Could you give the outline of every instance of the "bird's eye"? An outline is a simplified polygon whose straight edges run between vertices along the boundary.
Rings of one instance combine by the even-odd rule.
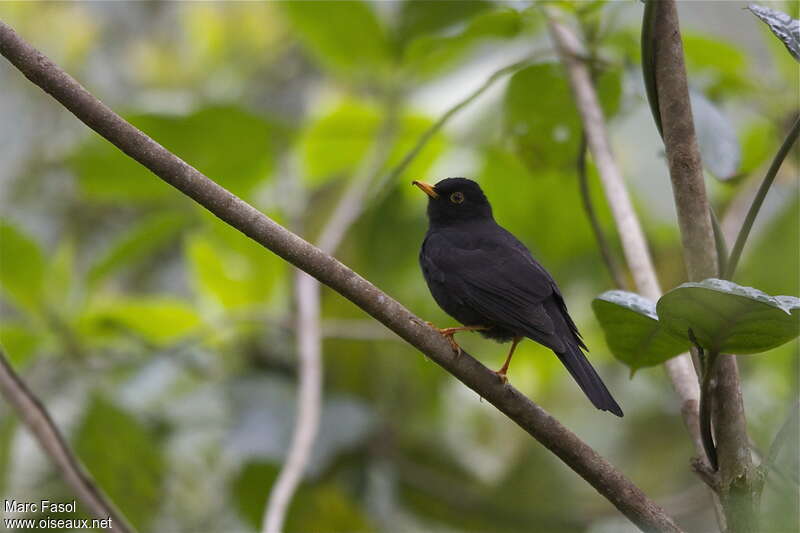
[[[452,203],[458,204],[462,203],[464,201],[464,197],[463,193],[459,192],[455,192],[450,195],[450,199]]]

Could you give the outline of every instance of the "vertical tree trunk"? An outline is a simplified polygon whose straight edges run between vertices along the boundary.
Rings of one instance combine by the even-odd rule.
[[[656,67],[656,86],[663,133],[684,252],[684,259],[689,279],[695,281],[717,276],[717,259],[702,165],[693,122],[677,10],[675,0],[656,0],[654,6],[656,10],[654,31]],[[716,432],[720,472],[720,496],[726,516],[729,533],[749,533],[758,531],[757,518],[758,483],[749,448],[737,363],[734,356],[721,354],[717,360],[713,419]]]

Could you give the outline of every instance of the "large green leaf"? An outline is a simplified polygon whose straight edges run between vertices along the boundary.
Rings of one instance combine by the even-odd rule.
[[[711,36],[690,32],[683,33],[683,41],[687,66],[690,75],[702,85],[705,93],[712,97],[716,97],[725,92],[737,92],[751,87],[752,83],[747,74],[748,62],[746,53],[736,44],[722,40],[717,35]]]
[[[173,298],[163,297],[128,297],[101,301],[91,305],[89,309],[79,320],[79,331],[84,335],[97,340],[112,339],[118,336],[138,336],[150,343],[160,346],[171,344],[191,333],[200,325],[200,319],[195,309],[187,303]]]
[[[657,365],[687,350],[691,344],[686,340],[676,337],[663,328],[656,314],[656,305],[651,301],[634,293],[618,290],[605,292],[593,300],[592,308],[603,329],[608,346],[616,358],[627,365],[634,371],[640,368]]]
[[[336,72],[350,76],[370,78],[380,78],[388,69],[391,64],[391,49],[386,34],[370,4],[362,1],[347,0],[332,2],[285,2],[281,5],[305,45],[322,65]]]
[[[126,118],[168,149],[221,185],[240,196],[247,197],[259,182],[268,177],[273,161],[270,133],[271,125],[262,118],[237,107],[222,106],[205,108],[186,116],[148,114],[130,115]],[[104,140],[94,137],[77,149],[71,161],[85,195],[94,200],[126,204],[134,202],[150,204],[154,201],[170,201],[179,197],[171,187],[155,177],[145,168]]]
[[[685,283],[663,295],[657,305],[657,313],[664,327],[674,334],[687,339],[690,327],[699,343],[706,350],[724,353],[745,354],[764,352],[787,342],[800,335],[800,299],[790,296],[772,297],[757,289],[741,286],[729,281],[711,278],[700,282]]]
[[[122,269],[129,268],[147,258],[173,241],[187,225],[189,219],[185,213],[175,213],[165,212],[148,217],[133,226],[114,241],[108,248],[91,266],[88,273],[88,279],[90,283],[96,283]]]
[[[572,97],[570,88],[561,65],[553,63],[542,63],[525,68],[515,73],[509,82],[504,101],[505,129],[512,139],[517,151],[532,170],[540,170],[544,167],[574,167],[581,134],[581,122]],[[606,117],[611,117],[618,111],[621,92],[621,81],[619,69],[600,74],[596,84],[599,97]]]
[[[166,465],[160,445],[155,440],[155,436],[132,415],[101,396],[94,396],[75,437],[75,448],[78,454],[99,485],[132,523],[141,530],[145,530],[157,515],[162,501],[164,476]]]
[[[43,252],[36,241],[15,226],[0,219],[0,286],[4,295],[14,304],[29,311],[37,309],[43,296],[43,286],[45,267],[45,262]]]
[[[454,34],[442,35],[423,35],[413,40],[405,51],[404,62],[413,75],[423,77],[438,73],[465,55],[475,44],[488,39],[505,39],[514,37],[519,34],[523,26],[523,17],[518,11],[511,9],[501,9],[495,11],[479,14],[470,21],[464,29]]]

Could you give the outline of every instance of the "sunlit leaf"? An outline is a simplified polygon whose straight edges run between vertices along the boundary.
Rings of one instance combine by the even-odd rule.
[[[74,444],[77,453],[98,484],[134,525],[141,530],[146,530],[156,517],[162,502],[166,465],[161,446],[155,439],[155,435],[130,414],[101,396],[94,396],[76,433]]]
[[[332,111],[311,124],[302,140],[302,151],[305,170],[304,175],[309,185],[318,185],[329,179],[351,174],[373,146],[382,120],[381,113],[377,107],[352,101],[344,101]],[[396,165],[416,143],[419,138],[433,123],[432,119],[416,114],[406,114],[399,119],[399,129],[394,138],[394,145],[388,161],[389,166]],[[420,175],[429,167],[444,148],[444,135],[439,133],[431,139],[406,170],[405,176]]]
[[[44,255],[38,243],[31,237],[15,226],[0,219],[0,286],[4,295],[16,305],[29,311],[37,310],[42,301],[45,266]]]
[[[773,297],[753,288],[741,286],[729,281],[714,279],[708,279],[698,283],[694,282],[685,283],[663,295],[657,305],[657,312],[663,326],[674,334],[687,339],[690,328],[701,346],[710,351],[739,354],[759,353],[784,344],[800,334],[800,299],[790,296]]]
[[[603,293],[592,301],[592,308],[603,329],[608,347],[617,359],[629,366],[634,371],[643,367],[654,366],[688,350],[691,343],[664,330],[657,316],[655,303],[634,293],[617,290]]]
[[[139,337],[146,341],[155,345],[166,345],[175,342],[196,330],[200,324],[200,319],[194,308],[187,303],[173,298],[163,297],[120,297],[92,304],[89,309],[79,320],[79,331],[87,336],[102,339],[118,337]]]
[[[90,283],[96,283],[119,271],[133,266],[149,257],[173,241],[186,227],[189,219],[185,213],[172,213],[168,212],[156,214],[145,219],[135,225],[115,240],[92,265],[89,270],[87,276]]]
[[[247,197],[259,183],[268,177],[273,164],[271,126],[265,119],[237,107],[207,107],[187,116],[146,114],[126,116],[128,120],[188,163],[237,195]],[[127,204],[133,203],[174,202],[180,197],[171,187],[154,176],[147,169],[124,154],[106,141],[93,137],[75,152],[71,161],[84,192],[90,198],[97,201]]]
[[[793,19],[785,13],[769,8],[755,4],[751,4],[747,7],[752,13],[764,22],[781,42],[795,59],[800,62],[800,21]]]
[[[581,123],[563,68],[560,64],[544,63],[531,66],[517,72],[512,76],[506,92],[504,103],[505,129],[514,142],[517,152],[532,169],[540,170],[544,167],[574,167],[580,139]],[[603,73],[597,81],[597,91],[606,116],[611,118],[618,109],[621,93],[621,80],[619,70]]]
[[[380,77],[387,69],[391,62],[391,49],[385,32],[369,3],[358,0],[348,0],[333,2],[283,2],[281,6],[304,43],[319,62],[327,68],[346,75],[370,78]]]
[[[704,165],[713,176],[721,180],[726,180],[737,176],[741,160],[741,152],[735,128],[725,114],[701,93],[697,91],[690,91],[691,103],[698,142]]]

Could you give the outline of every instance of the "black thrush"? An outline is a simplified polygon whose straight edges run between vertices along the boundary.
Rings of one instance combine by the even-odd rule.
[[[553,350],[587,396],[596,407],[622,417],[623,412],[583,353],[586,347],[571,317],[554,279],[532,256],[529,250],[513,235],[495,222],[490,204],[478,184],[466,178],[447,178],[433,186],[419,181],[412,182],[429,196],[427,211],[429,227],[421,248],[419,259],[424,276],[434,299],[444,311],[461,323],[463,327],[437,329],[447,337],[456,351],[461,351],[453,336],[457,331],[477,331],[484,336],[502,342],[513,342],[504,364],[496,373],[505,382],[509,363],[517,345],[525,336]]]

